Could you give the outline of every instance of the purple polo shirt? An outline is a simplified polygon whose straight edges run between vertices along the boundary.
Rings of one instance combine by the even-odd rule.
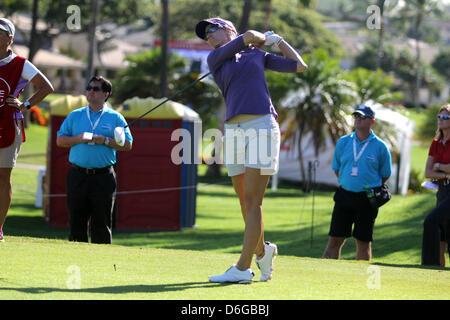
[[[210,70],[217,84],[221,91],[226,103],[226,121],[239,114],[267,114],[271,113],[277,118],[277,114],[271,100],[264,71],[266,69],[281,72],[295,73],[297,69],[297,62],[294,60],[271,54],[262,50],[250,47],[246,47],[242,35],[241,35],[221,47],[215,49],[208,55],[207,62]]]

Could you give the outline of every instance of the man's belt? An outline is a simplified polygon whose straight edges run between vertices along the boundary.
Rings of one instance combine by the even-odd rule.
[[[84,168],[79,166],[75,164],[72,164],[72,168],[76,168],[75,169],[84,173],[88,175],[93,175],[106,173],[110,172],[111,168],[111,166],[109,166],[101,168]]]

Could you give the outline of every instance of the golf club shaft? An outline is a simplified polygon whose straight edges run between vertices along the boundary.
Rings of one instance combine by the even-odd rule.
[[[146,115],[153,111],[168,101],[172,99],[178,95],[179,94],[191,87],[204,78],[210,75],[212,73],[210,72],[207,73],[194,81],[188,85],[171,96],[167,98],[163,101],[148,111],[137,118],[135,119],[124,127],[125,128],[130,126],[134,123],[142,118]]]

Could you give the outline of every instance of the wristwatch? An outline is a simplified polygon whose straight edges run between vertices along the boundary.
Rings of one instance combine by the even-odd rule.
[[[31,105],[29,101],[25,101],[23,104],[23,106],[27,108],[29,110],[31,107]]]
[[[440,167],[440,163],[436,163],[436,167],[439,171]]]
[[[109,146],[109,139],[110,138],[106,137],[104,143],[105,145]]]

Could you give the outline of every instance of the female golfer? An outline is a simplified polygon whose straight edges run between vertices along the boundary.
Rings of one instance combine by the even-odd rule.
[[[32,106],[37,104],[53,91],[53,87],[47,79],[34,65],[24,58],[14,54],[10,48],[14,38],[15,30],[13,23],[9,20],[4,18],[0,18],[0,242],[4,241],[3,231],[2,229],[12,200],[11,177],[12,169],[15,165],[18,154],[22,143],[25,139],[22,111],[29,109]],[[32,97],[21,102],[18,98],[23,89],[30,81],[37,90]]]
[[[437,206],[426,217],[424,223],[422,253],[422,265],[440,265],[445,268],[445,252],[447,251],[450,240],[450,139],[450,104],[446,104],[440,108],[438,116],[438,128],[434,139],[429,150],[429,155],[426,164],[425,177],[435,180],[439,187],[437,194]]]
[[[253,254],[256,254],[256,263],[261,272],[260,282],[272,279],[273,260],[277,253],[277,245],[264,241],[262,209],[263,198],[270,176],[277,173],[280,142],[280,134],[276,111],[271,101],[264,72],[264,68],[280,72],[302,72],[308,68],[299,54],[280,36],[272,32],[262,33],[252,30],[246,31],[243,35],[238,35],[234,26],[230,21],[218,17],[200,21],[196,26],[196,34],[213,48],[207,59],[209,68],[225,100],[226,106],[226,117],[224,143],[224,160],[235,191],[239,197],[242,214],[245,222],[245,227],[242,251],[237,264],[231,266],[224,274],[210,277],[211,282],[251,283],[254,274],[250,268]],[[278,47],[284,58],[259,49],[262,45]]]

